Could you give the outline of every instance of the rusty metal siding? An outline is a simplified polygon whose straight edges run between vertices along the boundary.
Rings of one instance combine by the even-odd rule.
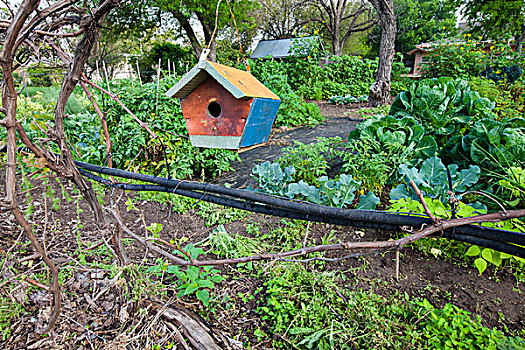
[[[263,143],[267,141],[280,104],[280,100],[267,99],[261,98],[255,98],[252,104],[248,119],[244,131],[240,147],[248,147],[257,144]]]

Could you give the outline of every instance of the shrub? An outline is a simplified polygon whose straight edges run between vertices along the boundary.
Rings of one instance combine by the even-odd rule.
[[[140,120],[146,123],[159,136],[154,138],[114,101],[107,101],[107,119],[113,143],[113,159],[116,167],[124,168],[128,166],[132,160],[138,156],[137,160],[146,171],[155,174],[166,174],[164,155],[164,149],[172,171],[171,175],[177,178],[190,178],[196,176],[216,176],[231,169],[230,161],[238,159],[237,153],[228,150],[193,147],[187,138],[187,132],[184,119],[178,99],[165,97],[165,92],[175,84],[176,79],[170,77],[161,79],[157,96],[157,83],[149,83],[132,86],[130,80],[120,80],[113,83],[112,91],[121,91],[120,99]]]
[[[484,78],[480,78],[472,77],[469,82],[472,91],[477,91],[481,97],[486,98],[495,103],[495,107],[492,111],[498,115],[498,119],[518,117],[522,115],[525,111],[525,105],[523,104],[516,103],[511,92],[505,86],[499,85],[499,86],[491,80]]]
[[[522,56],[512,50],[510,46],[506,43],[488,43],[474,38],[469,34],[465,34],[464,37],[453,42],[442,41],[434,47],[425,64],[422,71],[424,76],[434,78],[446,76],[457,78],[464,78],[484,76],[488,76],[498,81],[507,78],[514,80],[517,70],[524,68],[525,62]],[[515,65],[518,68],[510,68]]]

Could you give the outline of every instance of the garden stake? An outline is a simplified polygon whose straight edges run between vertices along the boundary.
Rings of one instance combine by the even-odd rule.
[[[396,281],[400,282],[399,281],[399,274],[400,250],[398,246],[395,253],[396,264],[395,267],[395,275]]]
[[[137,74],[141,87],[142,85],[141,77],[140,75],[140,71],[139,67],[138,60],[136,62],[137,70]]]

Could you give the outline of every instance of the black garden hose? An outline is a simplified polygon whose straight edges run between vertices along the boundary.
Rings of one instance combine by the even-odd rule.
[[[117,169],[109,168],[76,161],[77,166],[84,169],[103,174],[140,181],[153,183],[168,188],[195,191],[224,195],[257,203],[261,203],[273,207],[291,210],[302,214],[302,220],[318,221],[311,218],[318,217],[321,222],[336,223],[342,225],[351,225],[357,222],[361,223],[365,222],[391,226],[391,230],[399,230],[401,226],[419,227],[432,224],[431,220],[426,217],[399,214],[375,210],[356,210],[342,209],[308,203],[294,201],[242,189],[231,188],[205,183],[190,181],[170,180],[156,176],[133,173]],[[477,225],[465,225],[454,228],[457,233],[503,242],[507,242],[525,246],[525,233],[516,232],[484,227]]]
[[[340,218],[327,216],[309,215],[296,211],[284,208],[278,208],[246,201],[205,193],[196,192],[191,190],[186,190],[179,188],[172,188],[156,185],[114,183],[84,170],[80,169],[82,175],[113,188],[124,190],[172,193],[213,203],[243,210],[269,215],[297,219],[349,226],[372,228],[394,231],[399,230],[399,226],[395,225],[365,221],[349,220],[343,220]],[[470,235],[468,233],[460,234],[456,230],[462,227],[457,227],[455,232],[449,230],[443,233],[442,237],[477,245],[520,257],[525,258],[525,247],[518,246],[502,241]]]

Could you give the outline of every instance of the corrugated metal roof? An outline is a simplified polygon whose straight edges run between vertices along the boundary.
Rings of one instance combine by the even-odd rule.
[[[200,62],[185,75],[165,94],[169,97],[185,98],[197,87],[209,76],[213,77],[220,84],[237,98],[252,97],[257,97],[278,100],[280,98],[255,78],[251,73],[209,61]]]
[[[322,46],[319,36],[311,36],[309,37],[304,37],[284,39],[274,40],[260,40],[251,57],[253,59],[263,58],[270,56],[277,58],[280,58],[292,56],[305,56],[304,51],[309,52],[309,47],[313,45],[316,40]],[[301,50],[294,49],[294,47],[299,48],[300,46]]]

